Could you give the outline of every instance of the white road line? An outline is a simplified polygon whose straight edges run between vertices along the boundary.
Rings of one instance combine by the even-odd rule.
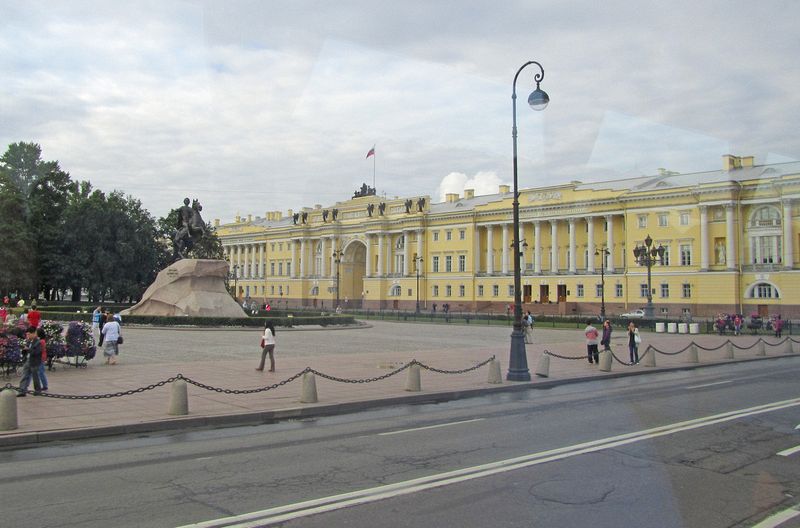
[[[799,511],[793,507],[773,515],[765,519],[761,522],[751,528],[774,528],[779,526],[785,522],[799,515],[800,515],[800,511]]]
[[[408,494],[536,465],[650,439],[735,420],[749,416],[800,406],[800,398],[795,398],[666,425],[527,455],[382,486],[267,509],[260,511],[188,525],[180,528],[257,528],[298,518]]]
[[[800,452],[800,446],[795,446],[797,447],[790,448],[777,453],[777,455],[782,456],[789,456],[795,453]]]
[[[378,433],[378,436],[386,436],[411,432],[432,429],[468,423],[476,422],[485,420],[482,418],[453,422],[421,427],[388,432]]]
[[[728,381],[723,381],[705,384],[685,387],[687,388],[685,389],[695,389],[708,387],[720,385],[725,384],[731,383],[735,380],[726,380]]]

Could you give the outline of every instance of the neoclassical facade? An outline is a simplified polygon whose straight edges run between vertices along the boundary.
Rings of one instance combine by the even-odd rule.
[[[603,297],[607,313],[614,314],[644,307],[648,291],[647,268],[637,264],[633,252],[649,235],[654,245],[664,247],[664,260],[651,267],[651,290],[656,314],[670,317],[715,315],[720,312],[800,317],[799,253],[800,163],[756,165],[752,157],[724,156],[720,171],[680,174],[663,171],[658,175],[594,183],[572,183],[520,190],[520,227],[523,307],[535,313],[578,315],[598,312]],[[429,311],[448,304],[451,311],[504,312],[513,299],[512,194],[508,186],[500,185],[497,194],[477,196],[471,190],[449,195],[443,203],[432,203],[429,196],[384,199],[365,186],[350,199],[325,207],[319,205],[296,212],[267,212],[264,217],[238,217],[233,224],[215,225],[229,261],[237,296],[263,302],[333,309],[337,298],[344,308],[396,309]]]

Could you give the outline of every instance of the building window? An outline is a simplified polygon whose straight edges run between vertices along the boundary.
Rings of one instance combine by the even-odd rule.
[[[390,292],[390,296],[394,296],[398,297],[401,296],[401,288],[399,285],[395,285],[391,288]]]
[[[275,286],[273,285],[271,285],[270,290],[270,294],[273,295],[275,294]]]
[[[284,263],[280,262],[278,264],[278,274],[279,276],[283,275],[283,264]]]
[[[660,213],[658,216],[658,223],[659,227],[667,227],[668,225],[668,215],[665,213]]]
[[[275,263],[274,261],[270,263],[270,275],[273,276],[275,275]]]
[[[465,285],[460,285],[459,288],[459,297],[465,297]]]
[[[434,285],[432,288],[432,296],[437,297],[439,296],[439,287],[438,285]]]
[[[286,265],[286,275],[289,276],[291,275],[291,262],[287,262]]]
[[[439,233],[438,231],[434,231],[433,234],[433,241],[438,241],[439,239]]]
[[[660,289],[661,297],[664,298],[669,298],[669,284],[667,283],[663,283],[660,285]]]
[[[446,285],[445,288],[445,296],[447,297],[451,297],[452,295],[452,289],[451,285]]]
[[[662,263],[663,265],[668,266],[670,265],[670,246],[668,245],[663,245],[664,249],[664,253]]]
[[[448,241],[452,240],[452,231],[448,231],[450,230],[446,231],[446,240]]]
[[[776,299],[780,297],[778,290],[768,283],[757,283],[749,289],[747,297],[752,298],[762,298],[766,299],[770,298],[774,298]]]
[[[680,244],[680,261],[681,266],[690,266],[692,263],[692,257],[691,244]]]
[[[459,255],[458,260],[458,271],[461,272],[465,272],[466,270],[466,255]]]
[[[449,256],[445,256],[445,272],[452,272],[452,256],[448,255]]]
[[[466,231],[462,229],[462,230],[459,231],[459,239],[461,240],[465,240],[466,236]]]
[[[642,283],[644,284],[640,284],[640,297],[645,298],[649,297],[648,296],[648,287],[646,283]]]
[[[638,218],[638,224],[639,228],[646,228],[647,226],[647,215],[639,215]]]
[[[508,296],[510,297],[514,297],[514,288],[513,284],[508,286]]]
[[[603,285],[602,283],[598,283],[597,285],[596,283],[596,297],[603,297]]]
[[[685,298],[691,298],[691,284],[689,283],[684,283],[682,286],[682,297]]]
[[[621,284],[616,284],[615,287],[615,296],[619,298],[623,297],[623,285]]]
[[[769,206],[764,206],[755,211],[751,219],[751,227],[777,227],[781,225],[781,217],[780,213],[776,208]]]
[[[493,285],[492,290],[493,288],[493,295],[494,297],[498,297],[499,295],[499,286],[497,285]]]
[[[683,226],[688,226],[689,222],[690,216],[688,212],[681,212],[680,215],[680,225]]]
[[[484,287],[483,285],[479,285],[478,288],[478,296],[482,297],[483,295],[484,297]]]
[[[283,244],[281,241],[278,245],[279,251],[283,251]],[[287,246],[288,248],[288,243]]]
[[[438,273],[439,271],[439,256],[433,256],[432,259],[432,272],[434,273]]]
[[[576,285],[576,296],[580,298],[584,297],[584,284],[580,283]]]

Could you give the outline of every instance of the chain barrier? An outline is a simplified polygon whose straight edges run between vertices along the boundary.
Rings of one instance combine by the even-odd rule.
[[[655,352],[662,354],[662,355],[673,356],[680,354],[684,352],[690,348],[694,343],[692,342],[681,350],[674,352],[670,352],[662,351],[651,345],[650,346],[651,349]],[[717,350],[715,349],[706,349],[709,350]]]
[[[698,349],[706,351],[715,351],[721,348],[727,344],[727,340],[725,343],[723,343],[716,347],[710,348],[704,347],[700,345],[695,343],[695,345]]]
[[[179,380],[183,380],[187,383],[208,391],[227,394],[254,394],[264,392],[278,388],[292,382],[307,373],[312,373],[319,377],[333,381],[353,384],[380,381],[398,374],[416,364],[429,371],[444,374],[461,374],[479,369],[497,358],[493,355],[486,360],[468,368],[457,370],[448,370],[440,369],[421,363],[415,359],[396,369],[386,374],[372,378],[358,379],[341,378],[323,373],[309,367],[286,379],[271,385],[253,389],[233,389],[216,387],[191,379],[180,374],[144,387],[112,393],[89,395],[71,395],[27,390],[23,391],[10,383],[6,383],[4,389],[11,389],[23,394],[31,394],[38,396],[55,399],[76,400],[95,400],[126,396],[146,392],[161,387]]]
[[[580,356],[576,357],[572,356],[565,356],[557,354],[546,349],[542,352],[545,354],[559,359],[570,360],[585,360],[589,357],[587,356]]]
[[[764,341],[761,339],[759,339],[749,346],[744,346],[738,345],[732,341],[728,341],[733,347],[739,350],[749,350],[753,348],[759,344],[759,342]]]

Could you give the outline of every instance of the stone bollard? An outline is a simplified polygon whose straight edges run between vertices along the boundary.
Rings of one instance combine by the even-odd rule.
[[[412,392],[417,392],[421,391],[420,366],[417,364],[412,364],[408,370],[408,374],[406,386],[405,390]]]
[[[725,350],[724,352],[723,359],[734,359],[734,351],[732,341],[728,340],[725,346]]]
[[[14,430],[18,428],[17,401],[17,391],[10,388],[6,388],[0,392],[0,430],[5,431]]]
[[[612,368],[612,360],[613,360],[611,351],[604,350],[600,354],[600,361],[599,370],[606,372],[610,372]]]
[[[188,396],[187,383],[182,379],[178,379],[172,383],[171,390],[171,394],[168,413],[171,415],[186,415],[189,413],[188,406]]]
[[[546,354],[542,354],[537,365],[535,373],[537,376],[545,378],[549,376],[550,356]]]
[[[490,384],[501,384],[502,382],[501,366],[499,360],[494,359],[489,363],[488,382]]]
[[[695,344],[693,342],[689,348],[687,361],[690,363],[699,363],[698,350]]]
[[[648,346],[646,350],[643,358],[641,364],[646,367],[656,367],[656,360],[655,355],[656,353],[652,346]]]
[[[793,354],[792,342],[790,338],[787,337],[784,346],[784,350],[785,354]]]
[[[307,372],[303,374],[302,381],[302,392],[300,402],[303,403],[318,403],[318,397],[316,385],[315,376],[312,372]]]
[[[759,339],[759,341],[756,347],[756,355],[759,356],[766,356],[766,344],[764,340],[763,339]]]

